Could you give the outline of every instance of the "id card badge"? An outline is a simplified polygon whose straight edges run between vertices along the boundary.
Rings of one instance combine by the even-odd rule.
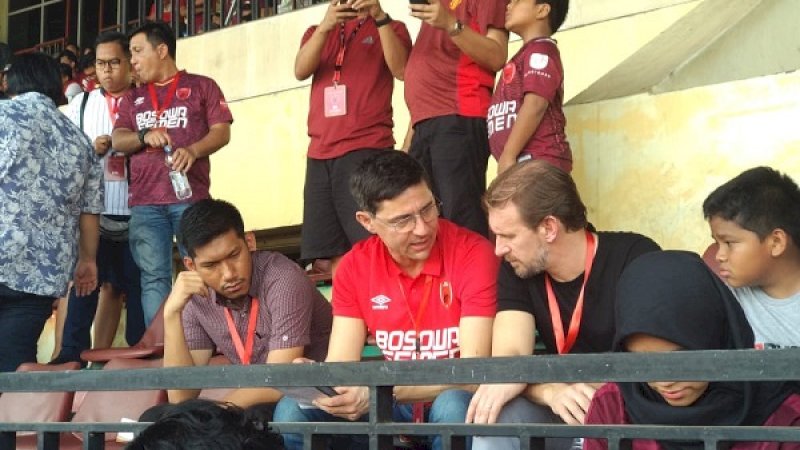
[[[106,181],[122,181],[126,180],[126,159],[125,155],[114,153],[110,153],[105,159],[105,164],[104,177]]]
[[[337,85],[326,87],[324,90],[324,113],[325,117],[333,117],[346,115],[347,111],[346,90],[346,85],[337,84]]]

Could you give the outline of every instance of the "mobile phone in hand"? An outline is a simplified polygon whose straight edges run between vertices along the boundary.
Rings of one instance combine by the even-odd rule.
[[[430,3],[426,0],[409,0],[410,4],[421,4],[426,5]]]
[[[339,395],[339,393],[329,386],[316,386],[317,391],[318,390],[324,394],[330,397],[333,397]]]

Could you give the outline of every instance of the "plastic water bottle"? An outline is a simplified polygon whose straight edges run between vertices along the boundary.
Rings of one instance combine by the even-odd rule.
[[[192,190],[187,175],[180,171],[172,169],[173,153],[171,146],[168,145],[164,146],[165,158],[165,162],[169,170],[169,175],[173,189],[178,200],[184,200],[190,198],[192,195]]]

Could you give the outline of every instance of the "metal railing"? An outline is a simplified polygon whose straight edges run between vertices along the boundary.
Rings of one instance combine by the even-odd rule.
[[[307,449],[320,449],[322,441],[316,437],[332,434],[363,434],[369,436],[370,449],[393,449],[393,435],[442,435],[444,449],[464,449],[469,436],[519,436],[523,449],[534,448],[544,437],[584,437],[606,439],[610,449],[628,448],[632,439],[703,441],[706,450],[722,448],[721,443],[740,441],[767,441],[800,442],[800,427],[727,427],[693,426],[689,427],[629,425],[619,426],[579,426],[528,424],[412,424],[391,422],[392,390],[394,386],[411,385],[504,383],[635,381],[662,380],[685,381],[755,381],[800,380],[800,349],[769,350],[681,352],[658,354],[601,354],[400,362],[326,363],[149,369],[118,371],[91,370],[70,372],[14,373],[0,374],[0,392],[21,392],[102,390],[187,389],[251,386],[370,386],[369,421],[350,423],[272,423],[275,431],[304,434]],[[15,431],[33,431],[39,433],[41,449],[58,449],[58,432],[69,431],[83,433],[85,449],[103,449],[103,433],[114,431],[139,431],[148,424],[112,423],[0,423],[0,450],[13,449]]]

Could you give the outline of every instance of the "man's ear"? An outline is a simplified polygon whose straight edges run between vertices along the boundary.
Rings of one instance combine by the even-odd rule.
[[[160,59],[166,59],[169,54],[169,49],[167,45],[168,44],[162,43],[156,47],[156,51],[159,56]]]
[[[186,269],[191,271],[195,271],[196,268],[193,259],[187,256],[183,256],[183,262]]]
[[[540,223],[538,228],[543,235],[546,242],[551,243],[558,237],[559,233],[559,226],[560,222],[555,216],[549,215],[544,218]]]
[[[356,211],[356,219],[366,230],[372,234],[376,234],[376,232],[372,216],[368,213],[364,211]]]
[[[257,250],[257,243],[256,238],[254,232],[250,231],[249,231],[245,233],[245,241],[247,245],[249,251],[253,252]]]
[[[785,253],[789,244],[789,240],[790,238],[784,230],[780,228],[776,228],[768,235],[766,239],[769,246],[769,250],[772,257],[779,257]]]

